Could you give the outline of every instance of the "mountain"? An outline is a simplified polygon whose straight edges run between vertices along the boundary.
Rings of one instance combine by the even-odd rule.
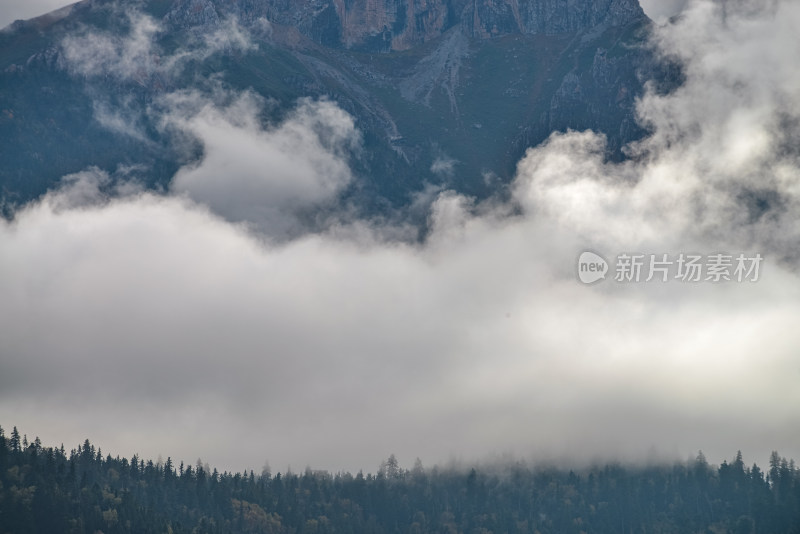
[[[643,19],[644,13],[636,0],[607,0],[576,2],[567,0],[493,0],[482,2],[471,0],[436,0],[429,2],[410,2],[406,0],[304,1],[299,2],[238,0],[231,1],[207,0],[178,0],[165,18],[177,27],[208,26],[218,25],[223,18],[233,15],[246,24],[251,24],[261,18],[286,26],[295,27],[305,36],[320,44],[335,48],[358,49],[370,52],[407,50],[438,38],[457,25],[467,37],[486,39],[512,34],[541,35],[560,35],[590,30],[600,27],[621,26]]]
[[[354,117],[363,138],[363,148],[350,163],[359,180],[346,193],[368,206],[403,205],[428,183],[484,198],[509,181],[525,149],[543,142],[553,131],[593,129],[607,134],[609,158],[624,158],[623,147],[647,133],[635,120],[635,102],[648,79],[668,87],[677,78],[656,59],[646,43],[650,23],[636,0],[303,0],[152,0],[136,1],[86,0],[43,17],[14,23],[0,33],[0,196],[5,210],[40,196],[66,175],[94,166],[119,176],[133,174],[149,187],[166,187],[178,169],[202,158],[203,146],[197,142],[187,151],[187,140],[164,126],[162,110],[165,96],[194,91],[209,95],[224,90],[255,93],[269,103],[259,119],[265,124],[281,121],[302,97],[327,98]]]

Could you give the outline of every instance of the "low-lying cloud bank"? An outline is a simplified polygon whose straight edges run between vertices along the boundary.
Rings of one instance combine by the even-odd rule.
[[[739,450],[763,464],[770,450],[800,458],[799,281],[796,274],[798,241],[800,73],[795,68],[800,7],[790,2],[693,2],[676,25],[661,27],[653,38],[661,50],[683,62],[688,82],[672,95],[649,94],[640,104],[641,116],[654,127],[654,135],[633,149],[635,157],[623,165],[603,162],[603,137],[588,131],[555,135],[521,160],[509,203],[479,203],[450,192],[439,193],[430,209],[430,233],[423,244],[386,239],[387,228],[343,216],[326,228],[274,244],[259,232],[298,215],[296,208],[323,206],[350,182],[347,155],[359,141],[352,119],[329,102],[304,102],[284,124],[265,130],[253,121],[251,112],[262,104],[246,93],[228,101],[175,106],[170,125],[202,141],[205,155],[199,166],[180,170],[168,195],[110,190],[113,179],[93,170],[82,174],[0,226],[0,367],[0,420],[49,441],[94,439],[107,451],[204,459],[223,468],[257,468],[268,458],[274,470],[306,466],[373,470],[391,451],[409,465],[417,455],[427,463],[510,452],[523,456],[642,459],[653,453],[684,458],[700,449],[717,462]],[[614,282],[584,286],[575,278],[577,256],[588,247],[611,259],[623,252],[662,254],[759,253],[765,258],[758,282]]]

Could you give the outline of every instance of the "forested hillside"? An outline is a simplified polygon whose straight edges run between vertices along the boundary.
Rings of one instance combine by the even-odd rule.
[[[410,471],[402,469],[393,455],[386,460],[375,475],[318,472],[308,469],[303,473],[222,473],[201,464],[176,466],[171,458],[161,461],[105,455],[87,440],[74,449],[44,447],[37,438],[30,442],[15,429],[7,437],[0,429],[0,533],[132,533],[228,532],[261,533],[505,532],[574,533],[800,533],[800,469],[774,452],[766,473],[757,466],[746,467],[740,454],[716,468],[709,465],[701,453],[693,463],[667,466],[632,467],[609,465],[580,470],[530,466],[523,463],[474,469],[424,468],[418,460]]]

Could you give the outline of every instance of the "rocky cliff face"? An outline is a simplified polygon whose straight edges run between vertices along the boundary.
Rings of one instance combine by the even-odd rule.
[[[460,25],[466,35],[483,39],[512,34],[555,35],[579,31],[601,26],[620,26],[646,17],[636,0],[330,0],[178,0],[166,19],[179,27],[215,24],[222,18],[233,15],[246,24],[262,18],[274,23],[298,28],[302,34],[323,45],[374,51],[403,50],[438,37],[451,27]]]
[[[603,25],[622,25],[643,17],[644,13],[636,0],[593,0],[580,2],[573,0],[499,0],[482,2],[476,1],[466,6],[465,12],[472,14],[471,29],[474,36],[487,37],[513,33],[556,35],[584,30]]]

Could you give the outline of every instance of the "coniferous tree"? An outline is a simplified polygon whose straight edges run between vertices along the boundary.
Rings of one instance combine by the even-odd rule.
[[[709,465],[704,456],[674,466],[625,466],[614,464],[583,469],[538,468],[521,462],[484,469],[476,466],[464,469],[424,468],[419,460],[408,473],[391,456],[381,464],[378,475],[341,473],[334,475],[308,469],[302,474],[278,473],[268,478],[249,471],[238,473],[218,472],[200,462],[175,474],[172,458],[157,463],[134,456],[131,461],[108,454],[104,459],[87,440],[67,454],[34,442],[24,454],[14,454],[0,432],[0,459],[6,450],[6,466],[0,470],[0,532],[69,532],[209,534],[228,532],[306,533],[311,532],[518,532],[552,534],[639,532],[669,532],[747,534],[794,534],[800,522],[800,476],[794,463],[774,453],[768,482],[757,465],[747,469],[740,453],[718,467]]]
[[[16,426],[14,426],[11,434],[10,443],[11,451],[15,453],[20,452],[20,446],[21,442],[19,433]]]
[[[3,472],[5,470],[7,451],[7,442],[1,425],[0,428],[0,472]]]

